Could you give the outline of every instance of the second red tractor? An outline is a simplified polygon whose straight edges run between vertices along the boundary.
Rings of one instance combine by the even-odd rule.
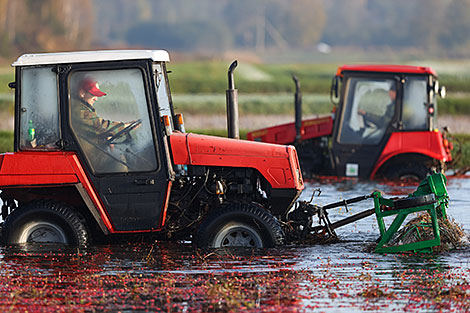
[[[281,144],[291,144],[296,146],[304,176],[329,175],[364,178],[411,179],[422,180],[431,169],[443,169],[446,163],[452,160],[451,151],[452,145],[437,128],[437,96],[445,96],[445,88],[439,86],[437,74],[431,67],[395,65],[346,65],[339,67],[332,83],[331,94],[335,106],[332,115],[301,120],[300,91],[296,93],[296,122],[253,131],[247,134],[249,140]]]

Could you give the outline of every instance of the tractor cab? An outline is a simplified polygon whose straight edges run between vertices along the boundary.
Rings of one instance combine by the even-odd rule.
[[[120,231],[159,228],[163,217],[162,212],[164,207],[173,170],[167,156],[169,151],[163,135],[173,127],[171,99],[168,89],[165,64],[170,59],[166,51],[102,51],[98,52],[87,52],[23,55],[15,63],[20,105],[18,105],[15,150],[25,152],[74,151],[104,205],[114,229]],[[165,116],[169,129],[165,131],[160,120]]]
[[[437,95],[445,95],[445,89],[439,85],[436,73],[431,69],[426,67],[377,65],[347,65],[339,68],[332,85],[332,94],[340,94],[336,112],[336,122],[333,129],[331,154],[334,169],[337,175],[367,177],[377,172],[378,168],[376,162],[388,147],[403,149],[403,136],[407,137],[407,147],[423,146],[423,141],[427,144],[426,138],[431,137],[437,134],[434,130],[437,126],[437,106],[436,101]],[[410,154],[408,163],[421,163],[413,158],[420,158]],[[384,174],[383,170],[389,170],[385,168],[378,174]],[[428,149],[433,147],[422,147]]]

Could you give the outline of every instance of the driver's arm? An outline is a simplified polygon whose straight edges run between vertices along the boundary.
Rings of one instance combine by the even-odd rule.
[[[363,116],[364,116],[364,118],[376,125],[378,125],[382,123],[383,117],[369,112],[365,112],[364,110],[358,110],[358,113]]]
[[[114,134],[125,128],[125,124],[122,122],[117,122],[109,120],[104,119],[98,116],[96,112],[89,110],[84,110],[80,113],[82,113],[82,119],[83,123],[93,130],[97,135],[106,134]]]

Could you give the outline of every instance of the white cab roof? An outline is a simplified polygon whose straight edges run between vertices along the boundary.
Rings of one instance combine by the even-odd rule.
[[[169,62],[169,55],[167,51],[161,50],[102,50],[100,51],[88,51],[66,52],[51,53],[29,54],[21,55],[11,66],[43,65],[48,64],[62,64],[73,63],[90,62],[111,61],[126,60],[149,59],[157,61]]]

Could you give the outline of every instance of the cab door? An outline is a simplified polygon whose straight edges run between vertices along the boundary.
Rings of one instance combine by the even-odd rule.
[[[168,164],[165,159],[162,137],[155,134],[161,133],[160,124],[155,122],[157,117],[154,93],[149,73],[151,66],[145,62],[132,62],[125,65],[121,62],[103,69],[103,65],[98,69],[75,64],[67,75],[68,121],[67,129],[70,135],[67,149],[76,151],[104,206],[111,221],[113,229],[118,232],[152,230],[160,228],[163,222],[163,214],[167,204],[167,196],[170,185]],[[92,104],[85,102],[84,91],[98,96]],[[84,80],[92,81],[93,90],[83,90]]]
[[[392,76],[368,75],[351,76],[345,75],[345,82],[342,89],[342,98],[339,104],[338,121],[335,125],[331,152],[333,165],[337,176],[368,178],[392,131],[398,128],[397,120],[399,104],[399,89],[398,79]]]

